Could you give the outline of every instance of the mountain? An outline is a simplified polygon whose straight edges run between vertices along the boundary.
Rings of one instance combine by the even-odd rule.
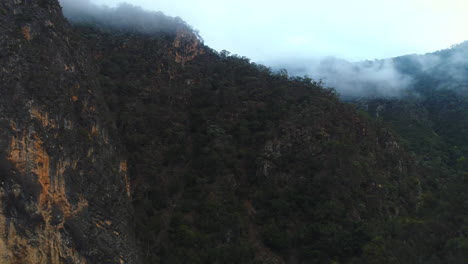
[[[382,245],[403,241],[412,249],[407,251],[408,256],[417,256],[414,261],[406,260],[406,263],[464,263],[468,260],[467,249],[466,197],[464,193],[467,186],[466,178],[468,168],[466,160],[468,153],[468,147],[465,136],[468,131],[468,42],[464,42],[447,49],[420,55],[415,54],[380,60],[356,62],[350,62],[334,58],[328,58],[318,62],[302,61],[297,63],[283,64],[293,73],[305,73],[323,78],[326,83],[335,87],[343,100],[355,105],[357,109],[382,126],[387,128],[400,139],[401,145],[410,152],[425,170],[421,185],[422,189],[420,203],[416,214],[411,216],[410,224],[413,234],[409,235],[403,227],[394,234],[390,240],[384,239]],[[393,246],[387,245],[379,249],[380,255],[388,254],[388,248]],[[390,255],[402,254],[400,249]],[[390,257],[384,263],[393,263]]]
[[[149,13],[129,5],[85,16],[68,12],[70,23],[65,19],[57,0],[5,0],[0,3],[0,147],[1,206],[0,257],[2,263],[48,264],[79,263],[419,263],[453,263],[464,260],[464,232],[454,227],[465,218],[447,221],[457,209],[463,208],[462,196],[438,197],[446,194],[434,181],[440,170],[428,164],[413,149],[404,133],[347,103],[342,102],[334,91],[307,77],[294,77],[251,62],[247,58],[215,51],[206,46],[196,31],[180,19],[168,17],[161,13]],[[433,204],[440,204],[437,217],[428,218]],[[122,9],[132,16],[122,16]]]
[[[213,263],[218,262],[241,263],[298,262],[345,260],[357,255],[373,235],[366,223],[373,221],[383,221],[397,215],[406,214],[415,208],[419,178],[412,160],[399,145],[392,134],[358,115],[351,106],[341,103],[331,90],[324,89],[311,80],[272,74],[268,68],[250,63],[248,59],[216,52],[202,45],[197,37],[183,28],[178,31],[149,36],[96,30],[96,25],[82,25],[77,28],[86,36],[101,68],[101,83],[108,96],[108,107],[115,110],[129,156],[129,171],[135,187],[135,205],[139,236],[143,241],[148,263],[160,262],[177,263]]]
[[[431,169],[425,178],[427,187],[422,202],[428,208],[420,210],[419,223],[428,232],[418,245],[427,257],[429,251],[438,252],[426,260],[432,263],[465,263],[468,258],[466,254],[467,230],[466,198],[465,191],[468,187],[466,179],[468,168],[467,164],[468,146],[465,136],[468,131],[468,96],[467,92],[468,84],[468,41],[447,49],[422,55],[413,55],[403,56],[391,59],[399,73],[408,76],[412,80],[411,84],[404,88],[402,95],[393,98],[385,97],[364,96],[353,101],[359,109],[367,113],[372,118],[395,133],[400,135],[403,145],[410,150],[424,167]]]
[[[381,60],[354,62],[331,58],[315,61],[305,60],[277,63],[294,74],[306,74],[323,79],[326,84],[333,86],[339,93],[342,100],[355,105],[357,110],[387,129],[396,136],[401,145],[417,162],[422,170],[419,199],[415,213],[397,220],[397,224],[390,227],[392,231],[383,235],[364,248],[370,251],[371,257],[363,255],[360,260],[365,263],[399,263],[404,259],[403,263],[464,263],[468,261],[467,249],[468,245],[466,195],[468,168],[467,164],[468,147],[465,137],[468,131],[468,42],[464,42],[447,49],[421,55],[416,54]]]
[[[457,160],[463,159],[463,156],[467,155],[468,147],[464,139],[468,126],[467,114],[468,106],[468,96],[467,92],[468,86],[468,42],[463,42],[448,49],[422,55],[408,55],[390,59],[399,74],[403,74],[412,80],[410,84],[402,88],[402,95],[394,98],[369,96],[365,96],[353,101],[372,116],[390,124],[405,138],[413,151],[422,153],[426,152],[429,158],[439,157],[448,167],[456,167]],[[451,155],[442,158],[429,151],[438,149],[442,152]]]

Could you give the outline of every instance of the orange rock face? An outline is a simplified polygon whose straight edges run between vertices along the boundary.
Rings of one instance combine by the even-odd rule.
[[[204,53],[204,51],[201,46],[203,46],[201,42],[194,33],[186,30],[180,30],[178,33],[176,38],[174,42],[174,48],[176,49],[175,56],[175,60],[177,63],[184,64],[194,59],[198,56]]]
[[[37,120],[41,123],[43,127],[46,127],[57,128],[57,122],[49,117],[49,113],[42,111],[37,107],[32,107],[30,111],[31,117],[36,120]]]
[[[28,26],[23,26],[22,29],[22,33],[24,37],[27,41],[30,41],[32,39],[31,32],[31,28]]]
[[[125,173],[124,174],[126,185],[127,196],[130,197],[131,195],[131,188],[130,179],[129,181],[127,170],[128,170],[127,166],[127,162],[126,160],[122,160],[120,163],[119,170],[121,173]]]
[[[44,225],[37,226],[35,232],[38,238],[38,246],[32,246],[30,240],[17,234],[13,223],[7,224],[6,217],[0,213],[0,225],[9,227],[1,230],[9,230],[8,233],[5,231],[0,231],[0,263],[49,264],[57,264],[62,263],[65,258],[73,259],[75,263],[86,263],[84,259],[72,248],[65,248],[59,231],[63,228],[64,220],[73,216],[88,206],[88,203],[84,198],[74,205],[69,202],[66,196],[65,183],[63,174],[67,168],[72,168],[76,166],[76,162],[61,159],[55,163],[51,162],[51,159],[45,148],[43,140],[39,136],[34,133],[21,132],[17,135],[13,136],[10,143],[9,158],[19,172],[30,177],[36,177],[41,189],[36,209],[44,221]],[[56,223],[52,224],[52,207],[59,208],[61,215],[60,220]],[[41,119],[43,124],[49,124],[48,119]],[[51,171],[56,171],[52,175]]]

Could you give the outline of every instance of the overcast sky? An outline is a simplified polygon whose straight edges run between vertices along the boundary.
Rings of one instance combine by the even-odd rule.
[[[468,32],[465,27],[468,23],[468,0],[308,0],[289,0],[285,1],[271,0],[126,0],[125,2],[142,7],[148,10],[161,11],[170,16],[179,16],[199,31],[206,44],[217,50],[227,50],[240,55],[248,57],[257,62],[261,62],[291,58],[306,58],[320,56],[335,56],[350,60],[357,60],[383,58],[413,53],[425,53],[445,48],[468,39]],[[112,7],[123,0],[91,0],[97,4],[104,4]]]

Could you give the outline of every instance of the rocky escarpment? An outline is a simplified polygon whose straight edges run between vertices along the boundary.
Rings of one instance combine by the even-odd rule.
[[[69,263],[139,263],[129,222],[131,215],[129,184],[126,174],[126,159],[114,133],[112,120],[106,117],[107,110],[102,101],[94,69],[78,38],[71,32],[56,0],[7,0],[0,3],[0,170],[0,194],[1,200],[0,223],[0,263],[50,264]]]

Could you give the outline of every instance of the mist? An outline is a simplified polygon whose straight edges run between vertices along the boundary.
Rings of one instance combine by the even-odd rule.
[[[319,57],[308,59],[287,59],[279,61],[269,61],[263,62],[275,69],[286,69],[290,75],[299,76],[306,75],[316,80],[320,80],[328,87],[334,88],[343,99],[353,99],[361,97],[398,97],[406,95],[410,92],[417,94],[412,88],[425,82],[429,82],[431,86],[438,89],[468,90],[468,42],[464,42],[450,48],[426,54],[414,54],[379,60],[351,62],[346,60],[333,57]]]
[[[88,0],[59,0],[63,10],[64,16],[71,22],[77,24],[95,24],[120,30],[133,31],[150,34],[167,31],[171,32],[182,26],[192,28],[181,19],[182,18],[166,16],[163,12],[148,11],[136,6],[126,3],[122,3],[114,7],[110,7],[101,5],[97,5]]]
[[[353,63],[345,60],[332,57],[326,57],[322,58],[293,60],[285,62],[266,62],[275,69],[285,68],[289,74],[300,76],[306,75],[316,80],[320,80],[328,87],[332,87],[344,98],[352,98],[366,96],[373,96],[396,97],[400,96],[403,91],[412,84],[413,78],[409,75],[401,73],[395,66],[392,60],[386,60],[366,61]]]
[[[440,63],[434,66],[434,71],[440,73],[441,77],[446,77],[439,80],[439,88],[454,89],[459,89],[468,90],[468,41],[467,41],[453,47],[451,50],[443,51],[436,53],[441,59]]]

